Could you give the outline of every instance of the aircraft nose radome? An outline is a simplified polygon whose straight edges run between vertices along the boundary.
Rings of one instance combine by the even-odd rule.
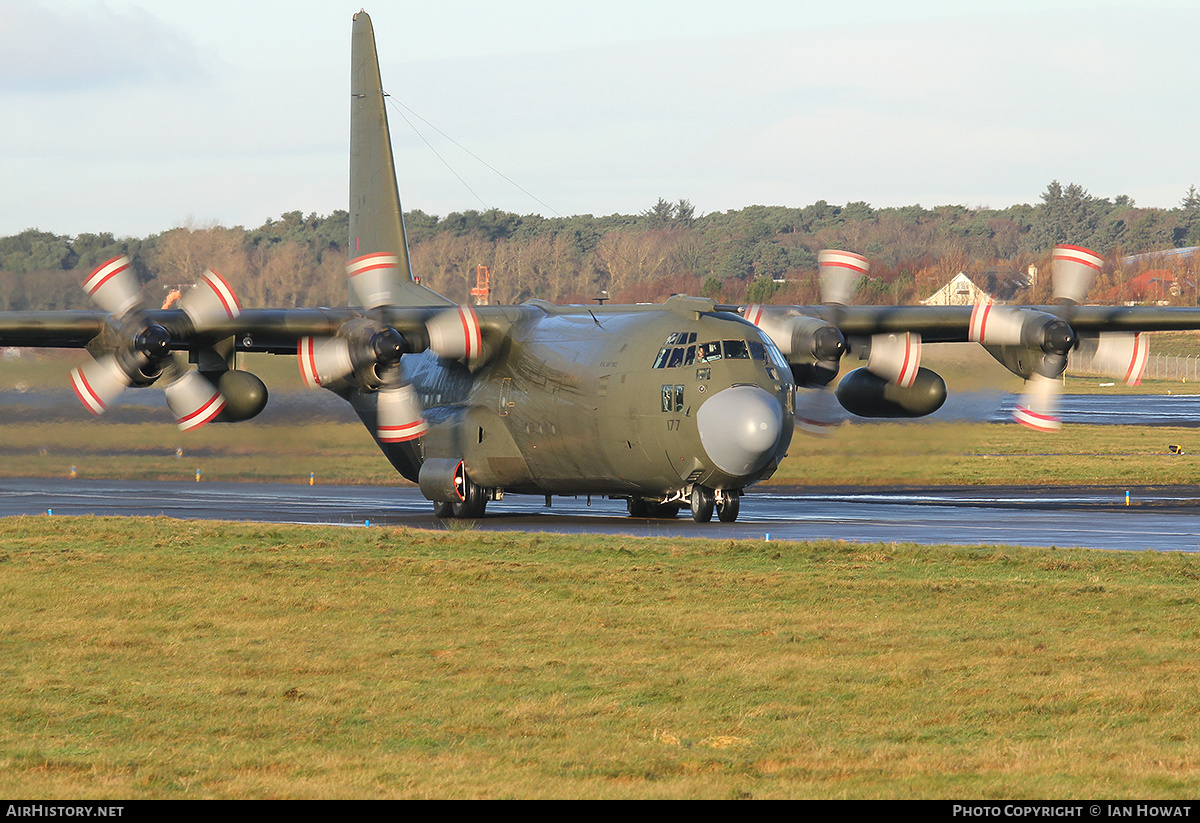
[[[777,399],[761,388],[754,386],[736,386],[719,392],[704,402],[697,413],[697,424],[702,444],[709,457],[719,469],[730,475],[743,476],[761,469],[769,460],[779,443],[783,421],[783,407]]]

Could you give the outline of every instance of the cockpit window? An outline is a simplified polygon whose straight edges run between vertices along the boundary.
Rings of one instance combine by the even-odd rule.
[[[786,367],[786,362],[773,346],[765,345],[762,341],[730,340],[705,342],[698,345],[692,345],[695,341],[696,333],[674,333],[667,338],[667,343],[657,355],[653,368],[657,369],[681,367],[709,363],[725,359],[754,360],[768,365],[773,364]]]
[[[723,341],[725,357],[731,359],[750,359],[750,353],[746,341],[742,340],[727,340]]]

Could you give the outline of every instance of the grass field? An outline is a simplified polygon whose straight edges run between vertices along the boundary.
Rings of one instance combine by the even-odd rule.
[[[622,538],[264,526],[155,520],[18,518],[0,522],[0,794],[38,798],[575,797],[630,798],[949,797],[958,798],[1189,798],[1200,792],[1198,560],[1178,554]]]
[[[797,432],[787,458],[769,483],[795,485],[1092,484],[1107,485],[1200,484],[1200,429],[1127,426],[1066,426],[1058,435],[1037,434],[1012,424],[952,423],[867,423],[842,426],[826,438],[813,438]],[[317,484],[390,484],[403,483],[358,422],[344,423],[212,425],[183,436],[169,424],[118,424],[85,422],[0,425],[0,476],[66,476],[72,471],[84,478],[192,481],[198,468],[207,481],[241,480],[304,483],[315,473]],[[1168,453],[1170,445],[1181,445],[1187,453],[1181,456]]]
[[[463,530],[345,529],[150,520],[39,518],[0,519],[0,794],[40,798],[674,798],[1191,798],[1200,791],[1198,560],[1194,555],[1071,550],[545,536]],[[1169,456],[1168,443],[1200,454],[1194,429],[1068,426],[1056,437],[1039,436],[1012,425],[919,423],[844,426],[827,439],[798,438],[774,481],[799,484],[1200,483],[1191,455]],[[252,480],[393,484],[397,477],[358,423],[211,426],[183,437],[170,424],[69,422],[0,425],[0,473],[172,479]],[[944,368],[961,385],[984,379],[970,360]]]

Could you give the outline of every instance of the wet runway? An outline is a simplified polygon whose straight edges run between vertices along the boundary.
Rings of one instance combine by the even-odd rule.
[[[742,502],[741,517],[736,524],[695,524],[685,509],[677,520],[636,520],[626,516],[624,500],[554,498],[553,508],[545,508],[541,497],[511,496],[489,505],[487,515],[473,525],[479,529],[580,533],[596,532],[660,537],[769,538],[775,540],[838,539],[860,542],[896,542],[1081,547],[1125,550],[1200,551],[1200,487],[1132,488],[1128,507],[1123,489],[1094,488],[986,487],[889,490],[837,490],[764,487],[750,490]],[[142,482],[0,478],[0,515],[134,515],[264,522],[444,528],[416,488],[188,482]]]

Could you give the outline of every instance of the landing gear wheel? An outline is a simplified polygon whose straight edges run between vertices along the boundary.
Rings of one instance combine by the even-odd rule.
[[[649,516],[648,504],[645,499],[637,497],[630,497],[627,501],[627,509],[630,516],[637,518],[644,518]]]
[[[463,490],[464,499],[460,502],[451,503],[453,516],[459,519],[470,519],[479,518],[483,516],[487,501],[487,496],[483,488],[471,481],[469,477],[463,477]]]
[[[648,503],[648,516],[652,518],[672,519],[677,517],[681,505],[672,503]]]
[[[738,517],[740,509],[740,495],[736,490],[726,492],[721,501],[716,504],[717,514],[720,522],[728,523],[732,523],[736,521]]]
[[[694,485],[691,495],[691,508],[693,520],[699,523],[706,523],[711,520],[714,508],[714,493],[712,489],[699,485]]]
[[[448,502],[434,501],[434,513],[436,518],[444,520],[454,516],[453,511],[452,504]]]

